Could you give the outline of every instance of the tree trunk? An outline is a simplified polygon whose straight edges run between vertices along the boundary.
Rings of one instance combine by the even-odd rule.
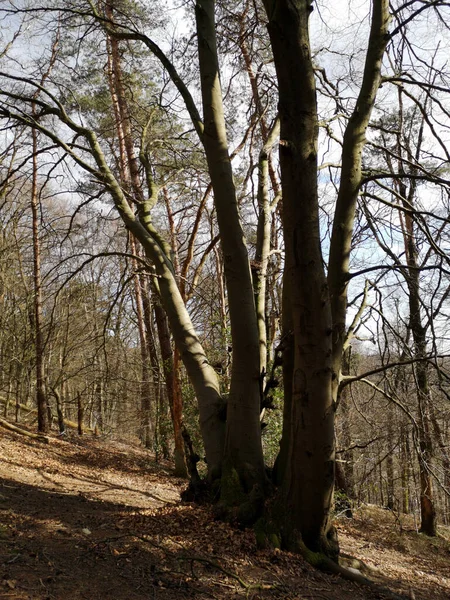
[[[84,407],[82,401],[81,395],[78,391],[77,396],[77,427],[78,435],[81,436],[83,435],[83,425]]]
[[[146,169],[150,186],[148,199],[144,198],[140,184],[138,165],[134,153],[132,140],[125,130],[124,140],[128,157],[131,183],[138,205],[138,216],[133,213],[120,186],[107,164],[95,134],[85,131],[97,164],[104,174],[104,182],[107,186],[115,203],[116,207],[126,226],[141,244],[144,249],[146,257],[153,263],[158,282],[158,291],[168,319],[173,337],[194,389],[199,403],[200,425],[208,462],[208,475],[211,480],[221,475],[224,443],[224,424],[221,418],[223,406],[217,375],[209,364],[203,348],[196,333],[177,285],[169,248],[153,226],[151,218],[151,211],[156,201],[158,192],[151,179],[150,168]],[[121,106],[121,114],[126,116],[123,122],[124,127],[129,121],[124,95],[118,95],[118,101]],[[109,18],[113,7],[108,3],[107,8]],[[145,162],[145,156],[140,159]]]
[[[50,409],[46,395],[44,375],[44,344],[42,328],[42,291],[41,268],[41,259],[39,235],[39,223],[40,219],[39,210],[40,205],[38,194],[38,169],[37,158],[38,146],[37,129],[32,127],[32,149],[33,153],[32,164],[32,179],[31,200],[32,222],[33,250],[34,307],[34,323],[36,370],[36,390],[38,414],[38,432],[47,433],[50,428],[51,419],[49,415]],[[55,61],[59,38],[59,33],[53,42],[51,55],[47,70],[41,77],[40,85],[43,86],[51,71]],[[34,100],[31,107],[33,120],[36,120],[36,105]],[[39,89],[35,94],[34,98],[39,97]]]
[[[273,51],[279,88],[280,142],[280,160],[283,195],[283,222],[287,266],[285,274],[291,298],[290,302],[294,332],[294,358],[293,381],[285,381],[285,389],[292,385],[292,405],[289,419],[290,435],[283,487],[285,531],[287,544],[295,546],[296,532],[309,549],[335,556],[336,548],[330,543],[331,533],[330,514],[334,482],[334,410],[332,401],[331,336],[332,329],[330,304],[320,244],[317,186],[317,144],[318,124],[314,75],[310,51],[308,24],[310,9],[309,3],[295,0],[273,2],[266,0],[265,4],[269,21],[268,27]]]
[[[182,433],[182,404],[181,389],[178,370],[179,370],[179,355],[177,350],[175,357],[172,351],[170,340],[170,334],[166,317],[162,308],[156,300],[154,307],[162,360],[168,398],[174,432],[175,448],[174,456],[175,460],[175,471],[178,477],[187,477],[187,471],[184,448],[184,443]]]
[[[33,272],[34,282],[34,321],[33,319],[35,342],[36,378],[36,391],[38,415],[38,431],[42,433],[48,433],[50,426],[45,386],[44,371],[44,346],[42,330],[42,299],[41,266],[39,231],[39,219],[40,221],[37,175],[38,170],[37,161],[37,134],[36,129],[32,129],[33,163],[32,185],[31,194],[32,226],[33,242],[33,262],[34,268]]]
[[[131,135],[127,103],[123,88],[121,67],[117,40],[113,38],[109,40],[108,53],[108,78],[115,118],[119,145],[119,168],[122,182],[126,190],[130,192],[134,189],[130,177],[135,175],[134,190],[138,186],[140,195],[140,182],[138,176],[136,180],[134,148]],[[132,258],[133,277],[136,311],[140,344],[142,377],[141,376],[140,411],[140,434],[141,440],[145,447],[150,448],[152,444],[152,434],[151,409],[153,381],[150,377],[150,367],[144,320],[144,311],[141,284],[138,272],[138,266],[136,258]],[[131,253],[133,257],[137,256],[137,247],[135,238],[130,232],[129,236]],[[112,18],[112,11],[110,6],[107,15]],[[133,162],[133,166],[129,165]]]
[[[421,308],[421,298],[418,257],[413,221],[410,213],[406,212],[404,222],[404,231],[405,251],[407,262],[407,270],[404,272],[409,294],[409,312],[410,326],[414,344],[414,358],[420,360],[414,366],[419,417],[418,422],[418,454],[420,477],[420,494],[421,522],[420,531],[430,536],[437,536],[436,510],[434,504],[433,484],[430,469],[433,451],[430,430],[429,412],[430,394],[428,378],[428,366],[426,360],[427,351],[426,328],[422,325]],[[412,187],[407,198],[405,188],[400,184],[404,205],[409,209],[413,202],[414,187]]]
[[[388,432],[388,443],[390,447],[390,451],[386,459],[386,467],[387,489],[387,502],[386,507],[391,510],[395,509],[394,508],[394,500],[395,496],[394,483],[394,470],[393,449],[393,445],[394,433],[392,419],[393,421],[393,412],[391,404],[389,404],[388,415],[388,422],[387,426]]]
[[[279,123],[278,118],[260,153],[258,168],[258,203],[259,211],[257,227],[257,235],[255,257],[253,267],[253,283],[259,335],[259,343],[261,378],[267,373],[267,357],[268,353],[267,344],[266,309],[266,299],[267,273],[269,261],[271,236],[272,207],[270,201],[268,185],[269,179],[269,160],[271,149],[276,142],[279,134]]]
[[[63,410],[63,402],[60,394],[57,389],[52,389],[55,398],[57,414],[58,423],[58,427],[60,435],[63,435],[65,432],[65,426]]]
[[[199,61],[204,119],[204,129],[202,137],[212,184],[223,253],[225,278],[227,287],[233,351],[230,392],[227,407],[227,418],[225,448],[225,462],[228,468],[236,469],[245,487],[250,490],[256,482],[263,487],[265,480],[265,475],[261,441],[260,416],[261,395],[260,380],[259,339],[249,259],[240,219],[228,147],[222,101],[215,28],[215,0],[197,0],[195,9],[198,41]]]
[[[288,276],[290,269],[289,263],[290,257],[286,256],[285,261],[285,269],[283,279],[282,304],[282,338],[281,342],[282,354],[282,366],[284,386],[283,416],[282,427],[282,435],[280,443],[280,449],[274,465],[273,476],[273,481],[277,486],[281,486],[285,477],[290,445],[291,435],[291,424],[293,385],[292,387],[294,368],[294,327],[292,315],[292,310],[290,280]]]
[[[401,471],[402,493],[402,512],[405,514],[409,514],[410,510],[410,497],[409,492],[410,470],[411,472],[410,465],[411,455],[409,446],[408,433],[406,428],[403,424],[401,431]]]
[[[172,418],[174,429],[174,439],[175,445],[174,449],[175,475],[180,477],[187,478],[188,474],[185,453],[185,446],[182,432],[183,422],[183,402],[180,375],[180,363],[178,350],[175,348],[173,355],[173,372],[172,370],[173,381]]]
[[[158,423],[157,417],[162,400],[161,395],[161,367],[159,362],[155,338],[152,313],[152,305],[150,295],[150,288],[148,284],[148,277],[142,272],[139,277],[142,297],[143,309],[143,315],[146,335],[145,339],[147,346],[147,354],[149,358],[151,367],[151,374],[152,388],[154,396],[154,406],[155,422],[153,428],[153,433],[155,448],[157,447]],[[153,423],[149,420],[148,430],[150,433],[150,427]]]
[[[372,20],[362,82],[354,110],[348,122],[343,140],[341,178],[333,222],[328,269],[328,280],[330,291],[333,326],[333,349],[332,353],[333,373],[333,398],[337,399],[341,376],[344,345],[346,341],[346,323],[350,257],[357,201],[361,186],[362,168],[362,154],[366,141],[366,133],[381,80],[381,66],[388,39],[389,11],[389,0],[374,0],[372,7]]]

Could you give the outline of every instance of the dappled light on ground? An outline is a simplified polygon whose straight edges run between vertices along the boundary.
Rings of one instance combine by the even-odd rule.
[[[241,531],[214,519],[210,509],[180,502],[179,493],[185,483],[171,476],[167,465],[157,465],[146,450],[117,442],[75,437],[66,441],[53,439],[49,446],[1,431],[0,444],[0,598],[52,600],[109,600],[129,600],[191,598],[217,598],[358,600],[388,597],[315,570],[298,556],[273,550],[257,551],[253,531]],[[450,544],[444,540],[431,542],[405,529],[400,534],[395,519],[384,510],[358,511],[355,522],[341,521],[342,548],[380,570],[379,583],[409,597],[412,589],[417,600],[429,598],[440,600],[450,597],[450,586],[447,575],[450,564]]]

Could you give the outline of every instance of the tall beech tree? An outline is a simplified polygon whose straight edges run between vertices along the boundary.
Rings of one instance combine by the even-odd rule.
[[[283,215],[286,261],[285,281],[289,291],[282,311],[292,315],[294,352],[292,382],[285,380],[285,386],[293,386],[289,427],[283,431],[288,436],[283,483],[283,490],[286,531],[299,532],[308,548],[331,555],[337,552],[330,520],[334,481],[334,411],[341,374],[343,350],[346,336],[347,291],[350,253],[356,204],[362,180],[362,152],[366,140],[365,135],[381,79],[381,63],[388,39],[389,5],[387,0],[374,0],[372,10],[372,20],[363,78],[356,105],[347,125],[343,140],[341,182],[336,203],[327,276],[323,260],[319,222],[318,185],[318,120],[315,76],[310,47],[308,21],[313,8],[312,2],[283,0],[275,2],[266,0],[265,4],[279,88],[280,142],[280,160],[283,197]]]
[[[298,550],[306,548],[335,558],[339,552],[330,518],[333,498],[335,460],[334,417],[343,378],[343,356],[354,328],[346,326],[352,245],[358,199],[364,181],[362,160],[367,131],[382,80],[383,59],[388,43],[405,34],[406,27],[431,6],[437,10],[446,2],[413,2],[391,8],[396,21],[389,33],[390,12],[388,0],[372,0],[370,18],[359,82],[349,82],[353,96],[344,103],[337,87],[330,84],[325,69],[320,70],[312,56],[309,25],[314,6],[310,0],[263,0],[270,44],[278,82],[279,140],[284,245],[285,249],[283,305],[284,390],[285,394],[283,434],[276,478],[281,484],[276,516],[284,546]],[[249,256],[241,220],[225,116],[216,30],[216,6],[214,0],[196,0],[194,12],[198,63],[197,82],[202,101],[202,110],[171,59],[148,33],[151,28],[133,2],[113,3],[75,0],[30,8],[11,5],[11,10],[45,19],[57,13],[65,26],[104,33],[104,38],[142,45],[157,59],[172,84],[172,96],[182,100],[205,156],[213,194],[223,256],[233,352],[230,390],[225,404],[218,380],[195,330],[177,280],[170,246],[153,219],[160,191],[145,152],[129,162],[131,187],[134,177],[145,171],[147,190],[134,194],[134,205],[129,205],[129,192],[109,162],[98,135],[66,100],[66,90],[53,82],[44,87],[26,72],[2,71],[0,114],[8,125],[29,126],[48,138],[110,194],[123,223],[141,244],[152,267],[161,301],[175,342],[199,401],[200,423],[211,480],[221,477],[223,502],[240,503],[243,495],[236,492],[236,474],[243,489],[254,499],[263,497],[266,481],[261,444],[260,415],[264,359],[260,352],[265,333],[259,330],[264,314],[260,282],[252,279]],[[342,128],[334,213],[329,216],[331,235],[325,250],[320,222],[319,165],[319,127],[323,125],[332,141],[336,135],[320,116],[318,90],[334,94],[335,114]],[[261,125],[260,186],[261,234],[270,235],[267,223],[271,207],[266,181],[271,180],[273,200],[277,195],[276,167],[270,157],[277,129],[266,124],[247,46],[241,41],[240,46]],[[265,269],[268,246],[258,239],[258,256]],[[242,12],[250,10],[250,3],[244,2]],[[261,15],[261,6],[256,2],[253,7]]]

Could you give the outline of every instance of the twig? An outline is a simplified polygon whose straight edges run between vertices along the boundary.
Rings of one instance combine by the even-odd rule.
[[[101,540],[99,543],[103,543],[129,537],[133,537],[142,541],[164,552],[169,557],[177,561],[187,561],[191,563],[191,571],[193,572],[192,566],[195,561],[203,564],[207,564],[221,572],[225,575],[235,580],[247,591],[256,590],[263,590],[280,589],[281,586],[277,584],[266,584],[262,583],[254,584],[248,583],[237,574],[223,567],[217,562],[202,556],[193,555],[178,556],[168,550],[161,545],[144,536],[132,533],[115,536]]]

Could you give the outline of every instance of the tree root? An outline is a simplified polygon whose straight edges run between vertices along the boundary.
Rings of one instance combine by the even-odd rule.
[[[268,590],[281,589],[282,586],[277,584],[259,583],[250,583],[246,581],[238,574],[230,570],[223,567],[216,561],[200,555],[182,554],[178,554],[169,550],[163,545],[150,539],[151,538],[132,532],[110,537],[101,540],[101,544],[126,538],[132,538],[137,539],[161,551],[170,559],[176,562],[187,562],[192,564],[196,562],[208,565],[238,583],[245,591]]]
[[[346,562],[349,566],[336,563],[324,554],[310,551],[303,542],[298,540],[297,542],[300,553],[307,562],[313,566],[324,572],[340,576],[344,579],[370,588],[375,591],[382,594],[391,600],[410,600],[411,596],[407,595],[398,594],[363,575],[361,571],[369,573],[375,573],[375,570],[371,568],[361,561],[351,556],[345,555],[341,558],[342,562]]]

